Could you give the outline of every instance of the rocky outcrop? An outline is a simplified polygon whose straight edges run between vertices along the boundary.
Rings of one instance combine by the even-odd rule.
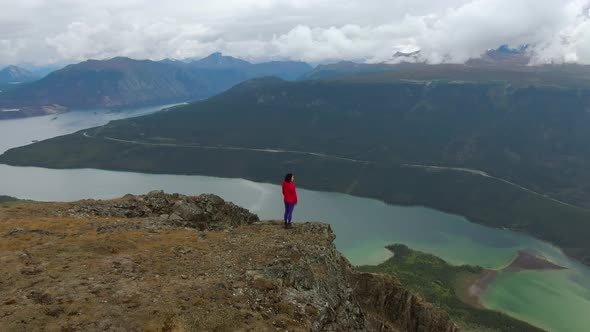
[[[272,282],[277,281],[286,289],[285,295],[288,301],[302,299],[301,305],[311,306],[311,331],[366,331],[368,327],[364,313],[359,305],[354,293],[349,276],[352,271],[349,263],[340,253],[336,251],[332,242],[335,237],[329,225],[317,223],[296,224],[296,228],[290,232],[298,235],[283,249],[290,254],[284,258],[274,260],[260,270],[259,277]]]
[[[290,259],[277,260],[262,269],[261,275],[269,280],[280,280],[282,286],[287,288],[291,298],[301,297],[318,309],[313,320],[312,331],[368,331],[455,332],[459,330],[445,311],[425,301],[403,287],[396,279],[387,275],[364,273],[354,270],[346,258],[336,250],[333,244],[335,236],[329,225],[318,223],[299,224],[293,232],[303,234],[308,237],[313,234],[314,240],[307,244],[290,243],[285,250],[293,254]]]
[[[444,332],[455,332],[459,331],[458,327],[452,322],[446,312],[432,304],[426,302],[421,298],[404,288],[399,281],[388,275],[361,273],[356,272],[351,275],[355,297],[368,315],[371,327],[382,331],[387,329],[380,329],[383,323],[388,323],[396,326],[401,330],[415,332],[423,331]]]
[[[162,191],[154,191],[142,196],[127,195],[120,199],[114,201],[84,200],[76,203],[65,211],[60,211],[59,215],[78,217],[100,217],[151,218],[151,222],[155,217],[160,223],[180,227],[186,227],[213,230],[221,230],[244,224],[250,224],[259,220],[256,215],[232,203],[226,202],[221,198],[212,194],[205,194],[198,196],[187,196],[179,194],[167,194]]]
[[[280,221],[259,222],[256,216],[214,195],[188,196],[153,192],[143,196],[129,196],[111,201],[83,201],[68,203],[11,204],[4,207],[0,216],[0,233],[3,241],[0,256],[4,268],[0,272],[0,330],[136,331],[371,331],[454,332],[458,330],[445,312],[411,293],[393,277],[357,272],[333,244],[335,237],[330,225],[319,223],[298,223],[291,229],[284,229]]]

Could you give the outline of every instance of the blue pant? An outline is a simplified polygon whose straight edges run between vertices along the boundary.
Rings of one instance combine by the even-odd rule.
[[[292,222],[292,216],[295,205],[295,203],[290,203],[284,202],[285,206],[284,221],[290,223]]]

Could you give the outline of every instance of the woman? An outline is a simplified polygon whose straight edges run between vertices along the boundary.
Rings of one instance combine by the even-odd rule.
[[[285,228],[292,228],[292,216],[294,208],[298,201],[296,190],[294,183],[294,175],[290,173],[286,175],[282,184],[282,190],[284,198],[285,211],[284,216],[284,224]]]

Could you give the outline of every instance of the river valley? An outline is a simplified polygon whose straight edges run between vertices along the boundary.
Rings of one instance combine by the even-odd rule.
[[[434,254],[453,264],[470,264],[500,270],[509,265],[519,252],[524,250],[533,252],[566,269],[551,270],[501,271],[481,295],[480,300],[484,306],[501,311],[551,331],[586,331],[590,326],[590,269],[570,259],[554,246],[526,235],[506,230],[495,229],[472,223],[462,217],[423,207],[404,207],[385,204],[377,200],[351,196],[339,193],[322,192],[299,189],[300,202],[295,211],[296,221],[321,221],[331,224],[337,236],[336,245],[354,265],[379,263],[391,254],[384,246],[393,243],[402,243],[414,249]],[[0,194],[41,201],[67,201],[88,198],[114,198],[128,193],[141,194],[155,189],[194,195],[202,193],[213,193],[257,213],[261,219],[280,219],[282,212],[280,188],[277,184],[258,183],[240,179],[231,179],[200,176],[161,175],[86,169],[58,170],[0,165]],[[154,107],[118,112],[104,110],[67,112],[58,116],[47,116],[25,119],[0,121],[0,153],[10,148],[104,124],[112,120],[150,113],[162,107]]]

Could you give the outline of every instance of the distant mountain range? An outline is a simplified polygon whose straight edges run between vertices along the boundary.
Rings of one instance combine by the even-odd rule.
[[[37,65],[27,64],[20,66],[31,72],[35,78],[36,79],[40,79],[55,71],[63,68],[69,64],[55,64]]]
[[[14,65],[10,65],[1,70],[0,71],[0,84],[6,84],[27,82],[35,79],[35,76],[29,71],[23,68]]]
[[[471,59],[464,64],[428,64],[421,59],[421,50],[410,52],[395,52],[389,60],[382,63],[371,64],[346,61],[342,61],[337,63],[317,66],[314,70],[304,75],[303,79],[315,79],[330,78],[377,73],[400,74],[404,75],[409,73],[408,77],[411,79],[412,75],[422,72],[427,77],[435,77],[430,74],[444,72],[444,76],[453,76],[455,71],[462,72],[469,72],[467,71],[480,72],[483,67],[488,71],[495,70],[512,73],[522,71],[532,72],[537,71],[544,71],[548,68],[541,69],[542,66],[527,66],[531,59],[527,51],[529,47],[525,45],[515,49],[511,48],[506,45],[503,45],[496,49],[491,49],[477,58]]]
[[[187,66],[194,68],[225,70],[235,70],[243,72],[247,76],[251,78],[267,76],[273,76],[288,80],[300,79],[303,75],[312,70],[311,66],[303,62],[293,61],[276,61],[253,64],[243,60],[223,55],[217,52],[205,58],[195,61],[189,62]]]
[[[385,64],[369,64],[357,63],[349,61],[341,61],[333,64],[319,65],[309,72],[303,75],[302,79],[318,79],[340,77],[381,72],[394,70],[397,65]]]
[[[157,62],[148,60],[137,60],[121,57],[101,61],[91,60],[65,67],[50,74],[40,80],[23,85],[0,94],[0,109],[38,109],[55,105],[67,108],[116,108],[194,100],[211,96],[221,92],[242,81],[261,76],[275,76],[289,80],[297,78],[313,68],[303,62],[273,62],[254,64],[238,59],[215,53],[206,58],[188,63],[170,60]],[[10,111],[12,117],[27,116],[26,112]]]
[[[437,80],[481,82],[486,81],[508,82],[522,86],[532,85],[539,86],[568,87],[581,87],[590,88],[590,66],[573,64],[531,66],[519,64],[518,58],[512,58],[508,55],[504,56],[495,53],[482,56],[480,59],[470,61],[465,64],[444,64],[432,65],[420,63],[378,64],[362,64],[347,62],[318,66],[313,70],[303,76],[304,79],[337,79],[348,77],[356,81],[363,80],[389,82],[393,80]]]
[[[141,60],[119,57],[107,60],[90,60],[57,70],[37,81],[31,82],[32,75],[24,69],[12,66],[2,70],[0,77],[9,82],[29,82],[21,84],[0,84],[0,119],[22,117],[61,112],[68,109],[119,108],[189,101],[205,98],[218,94],[243,81],[253,78],[272,76],[288,80],[332,79],[341,77],[354,76],[357,81],[368,75],[375,81],[439,79],[461,81],[479,81],[483,79],[510,82],[523,85],[528,84],[562,86],[590,86],[590,66],[566,65],[527,66],[529,59],[526,46],[516,49],[502,46],[464,64],[450,64],[432,65],[416,62],[420,55],[419,51],[408,53],[397,52],[394,56],[406,61],[396,64],[362,64],[345,61],[313,68],[306,63],[291,61],[277,61],[254,64],[244,60],[216,53],[202,59],[177,60],[167,59],[159,61]]]
[[[224,56],[219,52],[215,52],[205,58],[199,60],[185,61],[190,64],[194,67],[200,68],[221,69],[243,69],[252,66],[252,64],[244,60],[228,56]]]

